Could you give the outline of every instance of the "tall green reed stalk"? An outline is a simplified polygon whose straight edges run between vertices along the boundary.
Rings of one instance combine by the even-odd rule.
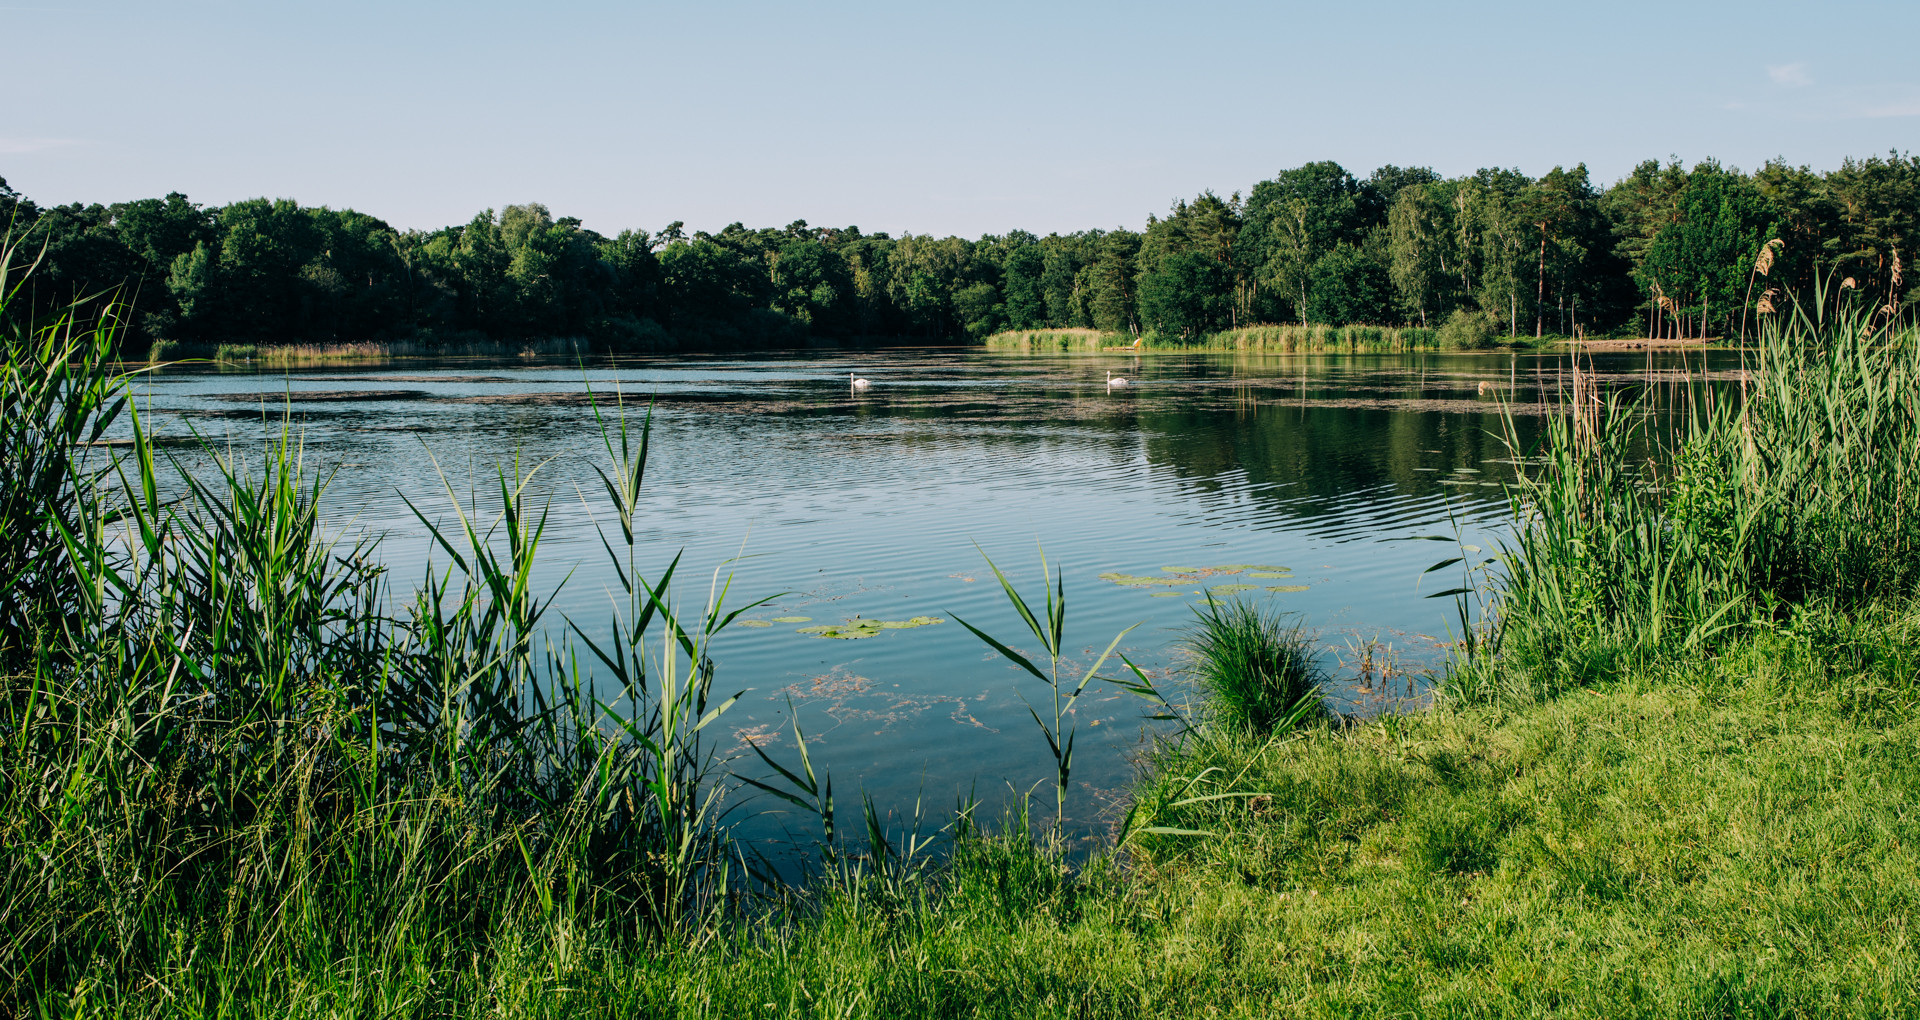
[[[1041,572],[1044,601],[1038,615],[985,553],[982,553],[1008,600],[1046,654],[1044,667],[955,614],[955,619],[977,637],[1046,686],[1049,696],[1050,715],[1044,718],[1029,701],[1026,706],[1042,732],[1055,764],[1056,813],[1054,827],[1057,833],[1064,825],[1064,809],[1072,771],[1075,729],[1068,717],[1077,698],[1082,694],[1133,627],[1121,631],[1077,680],[1062,672],[1066,611],[1064,575],[1052,573],[1042,551]],[[1134,669],[1142,684],[1146,677]]]
[[[1691,378],[1671,390],[1628,395],[1575,363],[1571,386],[1513,493],[1517,527],[1491,579],[1496,598],[1493,619],[1476,652],[1457,663],[1447,689],[1456,699],[1537,698],[1565,686],[1602,680],[1655,655],[1705,655],[1752,628],[1788,624],[1799,607],[1823,602],[1844,609],[1911,594],[1920,582],[1920,329],[1830,296],[1822,287],[1787,311],[1763,320],[1755,368],[1731,382]],[[1522,452],[1509,416],[1509,445]]]

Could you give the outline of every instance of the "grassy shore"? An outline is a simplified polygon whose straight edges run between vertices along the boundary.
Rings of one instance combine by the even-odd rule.
[[[412,598],[398,597],[372,546],[344,544],[319,526],[324,490],[289,427],[249,459],[221,451],[196,475],[138,443],[129,452],[89,445],[135,412],[113,367],[114,322],[31,323],[5,313],[22,286],[0,268],[0,679],[0,1017],[1767,1016],[1918,1016],[1920,835],[1920,331],[1817,305],[1770,323],[1747,391],[1696,389],[1666,415],[1578,374],[1517,492],[1513,545],[1498,558],[1464,545],[1435,569],[1459,572],[1460,645],[1428,712],[1343,720],[1303,695],[1320,677],[1288,623],[1254,611],[1213,613],[1193,644],[1216,702],[1156,748],[1104,850],[1070,862],[1045,804],[1032,820],[953,813],[914,833],[843,791],[837,829],[830,778],[791,758],[778,790],[821,822],[820,849],[806,878],[779,879],[730,839],[719,810],[729,785],[705,731],[733,702],[706,652],[743,605],[719,574],[697,586],[636,571],[649,431],[643,414],[596,410],[606,447],[594,506],[620,587],[607,620],[547,620],[545,595],[530,589],[546,518],[511,463],[483,507],[459,503]],[[979,624],[983,638],[1027,627],[1048,656],[1027,665],[1055,706],[1034,699],[1059,798],[1069,797],[1075,683],[1059,669],[1071,633],[1060,583]],[[1155,695],[1144,675],[1108,667],[1109,678]]]

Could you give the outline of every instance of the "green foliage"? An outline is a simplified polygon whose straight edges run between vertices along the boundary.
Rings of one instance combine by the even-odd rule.
[[[623,584],[608,638],[568,621],[578,644],[545,645],[545,601],[529,587],[546,517],[524,498],[531,471],[503,472],[492,520],[451,499],[452,525],[421,515],[449,568],[433,566],[402,616],[369,540],[344,546],[320,526],[325,480],[307,469],[299,440],[283,424],[256,465],[208,446],[202,471],[160,461],[126,402],[125,380],[108,369],[116,320],[27,322],[11,248],[0,274],[6,357],[0,375],[1,526],[0,751],[0,918],[0,1010],[10,1014],[76,996],[125,997],[158,972],[194,974],[193,960],[254,961],[225,975],[263,993],[290,953],[409,952],[393,935],[487,948],[494,932],[587,920],[639,940],[671,940],[698,929],[739,885],[718,828],[714,758],[702,734],[733,702],[713,695],[712,639],[736,617],[718,580],[696,614],[675,603],[671,567],[654,583],[637,574],[634,520],[648,443],[621,418],[604,423],[609,462],[600,475],[621,531],[605,543]],[[112,458],[92,445],[124,412],[137,438],[129,454]],[[583,680],[588,659],[598,664],[598,687]]]
[[[1143,229],[1087,230],[1041,237],[1019,230],[972,239],[791,225],[688,233],[682,223],[606,236],[537,203],[511,205],[435,231],[402,231],[362,213],[261,198],[202,208],[181,195],[116,204],[42,208],[7,190],[0,207],[45,246],[35,312],[127,285],[126,342],[177,341],[204,352],[220,344],[517,343],[563,337],[622,350],[802,345],[861,337],[972,343],[1001,332],[1083,329],[1192,344],[1217,333],[1274,323],[1437,327],[1458,309],[1483,312],[1509,337],[1644,331],[1662,336],[1740,336],[1763,294],[1811,288],[1815,274],[1830,271],[1895,309],[1914,302],[1903,271],[1920,241],[1920,157],[1851,158],[1827,175],[1774,162],[1749,175],[1706,161],[1691,168],[1647,162],[1610,187],[1596,188],[1583,164],[1534,177],[1494,167],[1449,180],[1426,168],[1381,167],[1363,180],[1329,161],[1288,169],[1224,199],[1209,190],[1148,219]],[[1762,244],[1778,239],[1766,274],[1755,266]]]
[[[1704,655],[1778,624],[1787,607],[1826,602],[1846,610],[1878,599],[1904,598],[1920,587],[1920,328],[1847,301],[1830,310],[1824,293],[1765,322],[1756,368],[1739,390],[1698,380],[1669,393],[1682,424],[1665,432],[1637,401],[1599,387],[1575,364],[1565,414],[1550,419],[1535,465],[1514,495],[1519,534],[1500,559],[1496,615],[1487,645],[1455,676],[1451,690],[1462,698],[1537,696],[1566,685],[1592,683],[1659,656]]]
[[[560,647],[540,641],[548,601],[530,589],[545,517],[524,495],[537,467],[503,469],[491,518],[456,500],[428,523],[443,558],[410,604],[397,603],[369,544],[344,545],[318,526],[324,489],[284,422],[252,465],[207,449],[212,469],[189,473],[142,442],[118,460],[89,444],[122,416],[144,437],[110,361],[120,316],[29,318],[14,258],[0,259],[0,829],[0,1014],[11,1016],[1541,1016],[1906,1016],[1920,1011],[1914,890],[1919,888],[1920,617],[1913,602],[1914,330],[1817,305],[1771,333],[1745,403],[1706,402],[1677,435],[1634,445],[1629,408],[1581,385],[1527,492],[1575,515],[1509,557],[1499,657],[1555,641],[1562,661],[1615,655],[1589,694],[1525,698],[1299,728],[1201,727],[1154,746],[1113,850],[1080,859],[1015,815],[994,835],[958,811],[945,858],[931,858],[918,815],[905,830],[863,799],[866,850],[762,900],[744,900],[739,848],[725,843],[706,731],[732,703],[714,689],[713,638],[737,618],[718,575],[697,611],[636,569],[649,431],[619,412],[602,418],[605,547],[621,578],[607,629],[572,621]],[[1043,566],[1048,598],[1031,603],[1001,577],[1008,604],[1048,655],[1041,661],[979,634],[1054,696],[1045,731],[1065,801],[1072,750],[1071,705],[1100,667],[1064,672],[1065,587]],[[1202,626],[1245,651],[1215,661],[1300,661],[1297,635],[1228,604]],[[832,819],[831,782],[811,768],[799,730],[794,802]],[[1698,626],[1721,590],[1744,598],[1738,642]],[[1619,653],[1631,626],[1666,634]]]
[[[1320,690],[1326,679],[1301,621],[1243,599],[1218,600],[1209,598],[1204,609],[1195,609],[1200,621],[1185,643],[1192,660],[1189,671],[1208,698],[1214,716],[1227,728],[1268,735],[1324,714]]]
[[[1492,319],[1483,311],[1476,309],[1457,308],[1451,313],[1438,331],[1437,338],[1439,346],[1450,349],[1480,349],[1494,345],[1496,333]]]
[[[1309,275],[1307,314],[1309,321],[1334,325],[1353,323],[1387,324],[1401,319],[1394,306],[1394,295],[1387,262],[1378,251],[1342,242],[1316,261]]]

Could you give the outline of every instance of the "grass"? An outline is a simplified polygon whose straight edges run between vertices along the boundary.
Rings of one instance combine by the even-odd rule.
[[[1057,765],[1055,825],[954,813],[926,832],[863,805],[865,840],[834,832],[831,781],[803,760],[787,776],[825,822],[822,862],[802,881],[779,881],[726,837],[724,787],[703,733],[732,703],[707,651],[740,611],[719,572],[689,602],[674,577],[641,577],[634,548],[650,434],[640,415],[600,416],[602,545],[621,582],[607,620],[548,620],[550,594],[529,587],[547,518],[524,494],[541,465],[504,464],[495,493],[417,510],[437,536],[437,564],[404,599],[370,547],[327,534],[318,521],[325,488],[288,425],[190,475],[142,443],[117,460],[83,443],[135,414],[110,366],[115,324],[9,316],[23,279],[0,257],[0,679],[0,1016],[948,1017],[1425,1016],[1920,1016],[1915,890],[1920,889],[1920,608],[1916,608],[1914,330],[1812,306],[1774,331],[1744,400],[1693,386],[1678,427],[1658,430],[1633,397],[1576,386],[1518,494],[1517,538],[1497,563],[1463,548],[1469,629],[1436,709],[1414,715],[1252,724],[1310,684],[1296,633],[1250,608],[1216,607],[1197,638],[1219,676],[1213,712],[1154,749],[1107,850],[1070,864],[1056,820],[1070,789],[1073,703],[1094,671],[1063,673],[1066,588],[1050,574],[1040,601],[1002,586],[1044,658],[975,631],[1046,688],[1033,713]]]
[[[1222,602],[1210,598],[1204,609],[1195,609],[1200,621],[1185,642],[1193,663],[1188,670],[1205,693],[1218,725],[1233,731],[1265,735],[1289,729],[1324,712],[1319,695],[1325,677],[1299,618],[1290,623],[1280,612],[1240,598]]]

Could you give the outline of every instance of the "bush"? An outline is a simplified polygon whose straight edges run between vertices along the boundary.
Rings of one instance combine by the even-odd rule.
[[[1493,345],[1497,332],[1491,319],[1483,310],[1456,309],[1438,331],[1439,346],[1455,349],[1482,349]]]

